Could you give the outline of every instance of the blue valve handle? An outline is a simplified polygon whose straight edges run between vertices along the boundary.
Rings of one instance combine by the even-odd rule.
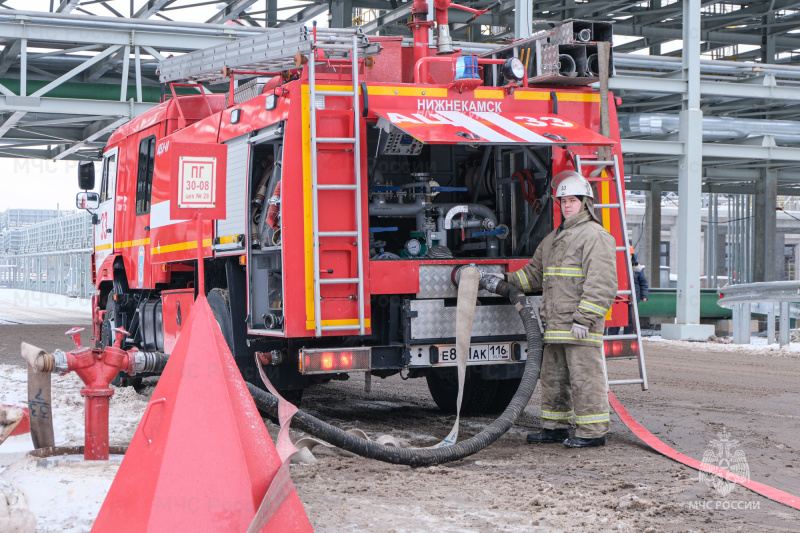
[[[489,231],[472,233],[471,236],[473,237],[490,236],[503,234],[507,233],[505,228],[499,228],[497,229],[491,230]]]
[[[389,232],[398,231],[398,227],[370,227],[369,231],[374,233],[385,232]]]
[[[442,187],[436,186],[438,187],[431,187],[431,191],[434,192],[466,192],[468,189],[465,187]]]

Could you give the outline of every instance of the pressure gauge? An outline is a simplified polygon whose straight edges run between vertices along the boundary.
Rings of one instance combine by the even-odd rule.
[[[405,249],[408,253],[410,255],[415,257],[419,255],[421,251],[421,243],[416,239],[411,239],[405,243]]]
[[[505,61],[501,69],[502,74],[508,81],[517,81],[522,80],[525,74],[525,68],[522,62],[516,58],[510,58]]]

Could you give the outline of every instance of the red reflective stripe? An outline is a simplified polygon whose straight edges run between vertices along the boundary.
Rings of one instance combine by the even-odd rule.
[[[610,405],[629,429],[646,444],[656,451],[669,458],[692,468],[712,474],[742,486],[772,500],[800,510],[800,497],[785,492],[752,480],[744,480],[739,476],[725,469],[708,465],[684,455],[676,451],[657,438],[633,418],[617,399],[613,393],[609,391],[608,394]]]

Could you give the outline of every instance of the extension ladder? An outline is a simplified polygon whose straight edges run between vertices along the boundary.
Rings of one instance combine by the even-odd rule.
[[[355,40],[361,57],[379,54],[380,48],[379,43],[370,43],[360,27],[339,29],[335,28],[314,28],[312,31],[301,23],[284,28],[270,29],[256,35],[213,47],[162,60],[159,64],[159,78],[162,83],[183,80],[212,83],[220,83],[229,79],[232,71],[265,72],[279,72],[298,68],[296,61],[298,54],[309,57],[314,49],[325,48],[328,58],[346,58]]]
[[[359,92],[359,36],[355,34],[351,38],[351,46],[349,50],[352,72],[352,87],[348,90],[317,90],[316,85],[316,49],[324,50],[331,46],[325,43],[318,43],[309,55],[308,68],[310,119],[310,156],[312,198],[314,314],[315,336],[320,337],[323,331],[333,331],[358,330],[360,335],[365,335],[364,269],[363,258],[363,227],[361,208],[361,199],[360,112],[358,96]],[[323,325],[321,314],[321,286],[324,284],[357,285],[357,295],[358,321],[356,325]],[[317,96],[343,96],[352,98],[353,128],[353,137],[318,137],[317,132]],[[357,256],[357,267],[356,277],[338,277],[322,278],[320,267],[320,250],[321,240],[333,237],[354,237],[355,252]],[[322,144],[344,144],[352,146],[354,177],[354,183],[318,184],[318,146]],[[353,191],[356,227],[352,230],[342,231],[321,231],[319,221],[320,194],[329,191],[343,191]],[[335,50],[342,51],[341,45],[337,44]]]
[[[612,209],[617,210],[622,238],[622,246],[616,246],[616,252],[624,252],[629,290],[618,290],[617,295],[629,295],[633,313],[633,325],[635,333],[631,334],[603,335],[603,341],[636,340],[636,355],[630,356],[613,357],[612,359],[630,359],[634,358],[638,359],[639,379],[609,380],[606,367],[606,357],[603,358],[605,374],[608,386],[617,385],[640,384],[643,390],[647,390],[648,385],[643,350],[633,270],[630,251],[627,241],[628,237],[624,200],[620,178],[619,162],[616,155],[612,155],[610,160],[590,159],[583,159],[578,155],[574,155],[574,165],[577,172],[591,181],[612,181],[615,187],[617,202],[605,204],[599,203],[594,204],[595,209]],[[607,175],[611,171],[610,178],[597,178],[590,175],[595,173],[599,174],[605,169]],[[584,167],[595,167],[588,177],[584,173]]]

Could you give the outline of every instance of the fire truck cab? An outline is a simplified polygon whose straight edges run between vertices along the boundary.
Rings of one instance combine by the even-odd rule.
[[[311,43],[311,50],[283,68],[270,64],[268,73],[227,71],[230,92],[176,95],[116,130],[104,151],[95,234],[94,274],[97,293],[93,299],[96,342],[107,345],[120,325],[130,333],[123,346],[170,354],[197,294],[197,242],[201,240],[209,302],[245,380],[260,384],[254,357],[261,358],[270,380],[296,402],[305,387],[358,372],[379,376],[425,377],[434,400],[443,410],[455,410],[457,386],[455,367],[455,286],[450,279],[456,266],[473,263],[494,273],[518,270],[529,260],[540,241],[560,223],[560,212],[552,194],[552,177],[562,170],[576,168],[576,159],[595,159],[602,146],[621,161],[614,96],[607,96],[610,136],[600,136],[601,93],[587,85],[597,77],[596,41],[611,39],[607,26],[584,26],[594,33],[577,43],[571,27],[567,45],[558,41],[556,32],[478,54],[467,54],[440,33],[438,49],[427,44],[427,27],[415,28],[416,47],[397,37],[364,37],[358,30],[292,29]],[[503,409],[516,390],[527,355],[523,328],[512,305],[482,290],[476,311],[462,410],[480,412]],[[225,147],[226,219],[205,222],[200,236],[193,221],[170,219],[171,161],[189,147],[196,151],[213,145]],[[607,325],[627,325],[629,296],[623,254],[618,254],[621,293],[607,317]],[[605,173],[592,177],[600,204],[618,204],[617,193]],[[546,51],[552,49],[573,59],[575,71],[547,70]],[[603,208],[602,219],[621,247],[626,240],[616,219]]]

